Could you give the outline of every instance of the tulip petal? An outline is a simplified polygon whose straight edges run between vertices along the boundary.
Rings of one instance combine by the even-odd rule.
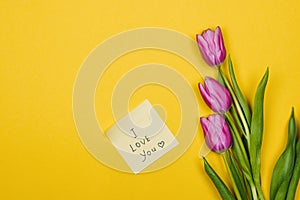
[[[212,101],[211,103],[212,98],[210,98],[209,90],[206,90],[200,82],[198,85],[198,86],[203,99],[208,106],[211,107],[212,105]]]
[[[210,29],[205,30],[201,35],[197,34],[196,36],[198,45],[202,56],[208,65],[212,66],[216,66],[221,64],[224,60],[226,56],[226,50],[225,50],[223,38],[221,30],[219,26],[218,26],[214,32]]]
[[[215,60],[214,59],[214,54],[210,51],[209,46],[207,42],[201,35],[197,34],[197,37],[196,35],[198,46],[199,48],[203,58],[206,62],[207,64],[211,66],[215,66],[215,63],[211,61]]]
[[[207,76],[204,82],[204,89],[201,84],[199,87],[201,93],[204,100],[210,108],[214,111],[218,113],[223,113],[227,111],[230,107],[232,102],[232,99],[228,90],[222,85],[215,80]]]
[[[213,151],[219,153],[224,151],[228,149],[232,144],[232,140],[230,131],[228,126],[225,120],[222,115],[217,114],[213,114],[213,115],[208,116],[208,118],[202,117],[200,119],[200,123],[201,123],[205,138],[205,141],[208,147]]]
[[[214,43],[214,39],[215,33],[210,29],[208,29],[204,31],[202,35],[205,40],[206,40],[209,45],[210,43],[209,48],[212,52],[213,52],[216,47]]]
[[[217,60],[218,63],[222,63],[224,60],[226,56],[226,50],[224,46],[224,43],[222,33],[220,27],[218,27],[220,26],[216,27],[214,38],[214,43],[216,48],[215,49],[215,53],[217,56],[215,57],[219,60]]]
[[[220,30],[219,37],[218,36],[219,40],[219,48],[222,53],[222,55],[221,59],[224,60],[226,56],[226,49],[224,44],[223,35],[221,30],[220,27],[217,27],[218,30]]]

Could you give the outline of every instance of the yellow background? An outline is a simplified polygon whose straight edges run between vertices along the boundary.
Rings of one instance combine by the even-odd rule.
[[[265,132],[262,153],[262,178],[263,188],[267,197],[273,167],[285,145],[287,137],[287,123],[291,108],[295,106],[297,120],[300,125],[300,94],[299,90],[300,78],[299,60],[300,54],[300,30],[299,26],[300,16],[298,1],[213,1],[209,0],[179,1],[174,0],[130,1],[115,0],[103,1],[24,1],[1,0],[0,5],[0,89],[1,93],[0,110],[0,199],[167,199],[219,199],[218,193],[204,172],[202,162],[197,157],[203,138],[200,130],[191,146],[183,156],[169,167],[149,174],[135,175],[115,171],[101,164],[88,153],[80,141],[75,128],[72,113],[72,93],[74,81],[81,64],[94,47],[109,37],[122,31],[140,27],[159,27],[172,29],[183,33],[191,37],[209,27],[214,28],[217,24],[222,27],[227,49],[233,60],[240,85],[248,100],[252,102],[256,86],[267,66],[270,66],[270,77],[266,92],[265,107]],[[157,51],[148,51],[129,55],[114,66],[113,71],[119,66],[125,66],[129,69],[138,64],[153,62],[166,64],[181,72],[193,85],[199,101],[200,115],[206,115],[210,113],[197,92],[197,82],[203,79],[194,73],[192,67],[173,55]],[[132,108],[145,96],[166,103],[174,97],[167,92],[158,98],[155,94],[162,88],[144,88],[134,94],[131,101]],[[226,181],[225,168],[219,155],[211,154],[207,158]],[[168,125],[175,133],[178,127],[178,113],[176,100],[173,106],[170,102],[167,110],[174,110],[174,116],[167,119]],[[102,128],[107,129],[112,123],[111,113],[104,113],[108,116],[101,121]],[[110,96],[110,87],[106,87],[101,92]],[[109,81],[109,74],[103,79]],[[299,188],[296,196],[300,198]],[[114,73],[114,81],[118,74]]]

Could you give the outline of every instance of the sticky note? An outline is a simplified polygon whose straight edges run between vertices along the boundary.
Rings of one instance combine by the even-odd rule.
[[[133,173],[137,174],[157,160],[178,145],[178,142],[162,119],[160,117],[154,108],[147,99],[125,116],[122,118],[107,131],[106,134],[114,146],[125,161],[133,172]]]

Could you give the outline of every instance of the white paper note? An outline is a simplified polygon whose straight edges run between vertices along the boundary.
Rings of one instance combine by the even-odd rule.
[[[145,99],[145,101],[121,119],[112,127],[106,132],[106,135],[134,173],[137,174],[151,164],[161,157],[169,151],[178,145],[178,142],[171,132],[167,126],[162,120],[149,101]]]

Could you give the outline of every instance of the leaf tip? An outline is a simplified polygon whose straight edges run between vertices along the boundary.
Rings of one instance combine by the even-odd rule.
[[[290,119],[294,119],[294,106],[292,106],[290,117]]]
[[[269,67],[268,66],[265,73],[267,77],[269,74]]]

